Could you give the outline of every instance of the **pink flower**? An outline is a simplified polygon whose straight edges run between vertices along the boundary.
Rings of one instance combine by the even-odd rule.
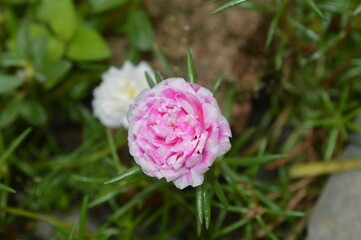
[[[128,139],[131,154],[146,174],[159,179],[164,177],[168,182],[173,181],[177,188],[182,189],[190,185],[194,187],[201,185],[204,179],[203,175],[213,163],[217,157],[225,154],[231,147],[229,139],[231,135],[229,124],[220,111],[216,100],[210,91],[196,84],[187,82],[180,78],[171,78],[163,81],[151,89],[146,89],[137,96],[134,103],[130,108],[127,115],[129,124]]]

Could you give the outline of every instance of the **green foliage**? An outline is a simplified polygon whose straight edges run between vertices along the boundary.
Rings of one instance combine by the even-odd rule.
[[[128,0],[101,0],[103,1],[95,0],[88,0],[90,1],[90,5],[94,13],[99,13],[107,11],[120,6],[130,1]]]
[[[90,61],[106,59],[110,56],[110,53],[107,45],[100,35],[97,32],[90,28],[85,26],[81,26],[78,30],[70,44],[67,53],[67,57],[72,60],[77,61]]]
[[[148,84],[150,88],[153,88],[155,86],[155,82],[149,74],[148,72],[145,72],[145,76]]]
[[[78,21],[76,11],[73,0],[64,0],[60,1],[54,0],[42,0],[38,9],[37,16],[40,20],[48,24],[57,37],[58,36],[61,40],[68,41],[72,38],[77,30],[78,26]]]
[[[217,9],[212,12],[212,14],[216,14],[226,10],[235,6],[237,6],[249,0],[233,0],[231,1],[230,1],[226,3]]]
[[[130,168],[124,172],[120,175],[115,178],[112,179],[104,183],[107,184],[123,180],[124,179],[132,177],[139,174],[140,172],[141,174],[141,170],[139,166],[137,165],[135,166],[131,168]]]
[[[128,23],[126,31],[129,38],[132,44],[138,49],[142,51],[147,51],[151,49],[153,44],[154,39],[153,32],[150,21],[147,15],[143,10],[139,9],[131,9],[128,13],[127,21]]]
[[[145,176],[128,153],[126,131],[104,129],[91,113],[90,104],[94,87],[100,80],[101,75],[109,66],[110,50],[106,40],[108,36],[124,36],[130,42],[125,54],[138,61],[141,56],[156,57],[166,70],[165,76],[173,77],[172,68],[161,48],[156,44],[152,22],[140,1],[132,0],[61,0],[3,0],[0,12],[0,216],[0,238],[16,232],[22,238],[37,239],[30,226],[34,226],[39,221],[49,223],[54,230],[51,239],[232,239],[242,236],[246,239],[289,239],[293,237],[303,238],[305,219],[319,189],[318,184],[309,185],[306,180],[295,182],[288,177],[288,167],[296,162],[327,161],[339,157],[351,131],[361,132],[361,127],[352,121],[360,114],[361,74],[361,51],[358,46],[361,41],[361,4],[357,1],[318,1],[304,0],[257,3],[253,1],[219,1],[219,8],[212,13],[226,14],[229,8],[266,12],[267,31],[258,33],[266,52],[264,56],[265,67],[258,74],[266,94],[256,89],[239,91],[238,87],[215,76],[212,93],[220,89],[223,97],[219,102],[223,113],[232,124],[233,131],[232,148],[228,154],[218,159],[206,175],[204,184],[196,188],[176,189],[172,183]],[[254,95],[253,110],[255,115],[242,133],[237,131],[239,123],[233,114],[238,100],[245,95]],[[187,81],[196,82],[195,65],[189,48],[186,57]],[[80,221],[70,222],[56,212],[66,214],[76,210]],[[157,71],[154,76],[147,75],[150,88],[164,79]],[[95,229],[88,229],[88,223],[98,218]],[[257,97],[266,99],[262,106],[257,105]]]
[[[192,83],[196,83],[196,75],[193,60],[190,49],[187,49],[187,54],[186,52],[187,58],[187,81],[191,82]]]
[[[4,94],[9,93],[13,91],[22,85],[24,82],[22,79],[12,75],[2,74],[0,72],[0,86],[1,84],[0,94]]]

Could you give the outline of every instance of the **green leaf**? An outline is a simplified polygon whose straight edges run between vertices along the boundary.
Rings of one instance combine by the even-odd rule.
[[[277,4],[267,4],[267,2],[264,2],[264,4],[255,2],[249,2],[247,1],[238,6],[239,8],[246,9],[259,10],[265,12],[276,12],[277,10]]]
[[[13,5],[17,5],[22,4],[27,2],[29,0],[4,0],[0,1],[1,2],[7,4]]]
[[[361,13],[361,4],[359,4],[355,9],[353,12],[353,17],[355,17]]]
[[[137,175],[141,173],[142,172],[139,166],[137,165],[134,166],[123,172],[123,173],[116,177],[104,183],[105,184],[113,183],[118,181],[126,179]]]
[[[28,58],[29,51],[30,33],[29,24],[27,21],[23,21],[19,28],[16,39],[16,44],[17,50],[20,56],[24,58]]]
[[[221,74],[216,80],[213,85],[211,91],[214,95],[215,94],[219,87],[223,79],[223,74]]]
[[[17,192],[13,189],[5,185],[0,183],[0,190],[12,193],[16,193]]]
[[[347,107],[348,99],[349,101],[350,89],[346,87],[344,89],[343,87],[341,94],[338,106],[338,111],[341,113],[345,111]]]
[[[352,131],[359,133],[361,133],[361,126],[355,123],[351,122],[347,122],[346,124],[345,122],[346,127],[350,129]]]
[[[79,239],[85,239],[85,235],[87,219],[88,201],[88,196],[85,196],[83,200],[83,202],[81,208],[79,223]]]
[[[47,114],[45,110],[42,105],[41,105],[37,102],[33,100],[26,100],[28,101],[24,101],[20,108],[20,115],[27,121],[32,124],[39,126],[44,125],[47,120]]]
[[[266,211],[267,213],[279,216],[292,217],[303,217],[307,216],[307,213],[298,211],[292,211],[282,210],[280,211],[268,209]]]
[[[30,34],[30,38],[29,40],[30,42],[42,37],[45,37],[47,42],[46,51],[45,63],[46,62],[50,62],[55,61],[59,59],[63,56],[65,46],[63,42],[55,38],[44,25],[37,23],[31,23],[29,27]],[[25,56],[19,53],[22,51],[29,52],[26,50],[21,50],[20,52],[19,47],[20,43],[18,44],[16,43],[19,35],[19,31],[15,36],[9,39],[6,43],[7,47],[10,51],[18,53],[18,57],[22,59],[27,59],[28,55],[27,53],[26,56]],[[29,48],[26,46],[24,46],[25,49]],[[24,42],[20,45],[25,44],[25,40]]]
[[[154,35],[152,27],[149,19],[147,15],[143,10],[139,9],[134,9],[128,12],[128,22],[127,31],[131,44],[135,46],[138,49],[142,51],[147,51],[151,49],[153,44],[154,39]]]
[[[163,79],[161,75],[157,72],[154,73],[157,84],[158,83],[159,83],[163,81]]]
[[[74,35],[77,29],[78,25],[77,15],[74,4],[72,0],[42,0],[39,8],[37,14],[40,19],[45,22],[49,24],[54,33],[58,36],[63,40],[67,41],[71,39]]]
[[[336,147],[337,142],[339,134],[339,129],[337,128],[333,128],[329,134],[327,140],[326,145],[325,143],[326,148],[325,151],[324,160],[326,160],[326,161],[331,159]]]
[[[326,21],[326,19],[322,12],[321,11],[313,0],[305,0],[305,1],[310,8],[323,20]]]
[[[0,95],[10,93],[22,85],[23,85],[24,81],[24,80],[12,75],[8,75],[6,74],[0,73]]]
[[[262,202],[263,202],[265,206],[272,210],[279,211],[281,210],[280,206],[275,202],[271,200],[263,193],[258,189],[254,189],[255,196]]]
[[[196,186],[196,204],[197,214],[198,218],[197,218],[200,225],[203,223],[203,213],[204,209],[203,204],[204,204],[203,199],[203,191],[202,186],[198,186],[197,188]]]
[[[0,157],[0,166],[4,164],[4,163],[7,159],[7,158],[11,156],[11,155],[23,141],[30,133],[31,132],[31,128],[27,128],[27,129],[14,140],[13,140],[11,144],[6,150]]]
[[[205,182],[200,186],[202,190],[202,198],[203,204],[202,204],[204,216],[206,229],[208,229],[210,225],[211,217],[211,208],[210,197],[206,182]]]
[[[85,61],[102,60],[108,58],[110,55],[110,51],[105,41],[99,33],[91,28],[84,26],[82,26],[77,32],[74,37],[70,44],[67,52],[67,56],[72,60],[77,61]]]
[[[145,76],[148,84],[150,88],[153,88],[155,85],[155,83],[151,76],[150,76],[148,72],[145,72]]]
[[[17,117],[20,111],[21,106],[22,102],[22,97],[15,97],[2,111],[0,115],[0,125],[1,127],[5,127],[11,124]]]
[[[299,32],[298,34],[307,36],[309,38],[317,42],[320,41],[320,37],[313,31],[309,28],[305,26],[300,22],[295,20],[296,19],[289,18],[290,22],[293,27],[296,28],[297,32]]]
[[[89,203],[89,208],[92,208],[112,199],[117,195],[123,192],[125,192],[128,190],[125,188],[119,188],[117,187],[116,189],[112,189],[112,191],[104,194],[99,197],[95,198],[92,202]]]
[[[223,190],[221,186],[216,177],[213,177],[215,178],[211,181],[212,187],[212,188],[214,192],[223,205],[226,210],[228,207],[228,202]]]
[[[32,55],[33,63],[35,67],[36,70],[38,70],[42,68],[43,67],[46,55],[47,45],[47,39],[45,36],[41,36],[34,40],[31,45]]]
[[[360,114],[361,114],[361,107],[359,107],[353,110],[349,113],[348,113],[344,116],[343,117],[344,121],[346,122],[353,119]]]
[[[77,225],[75,222],[72,226],[72,227],[67,240],[74,240],[74,236],[76,231]]]
[[[238,152],[241,148],[250,138],[256,131],[256,128],[254,127],[250,128],[248,128],[233,144],[232,142],[232,148],[228,154],[228,156],[234,156],[238,154]]]
[[[144,200],[145,196],[153,192],[159,188],[165,186],[166,184],[167,183],[163,180],[160,180],[150,186],[149,186],[140,192],[135,195],[131,200],[124,204],[114,212],[114,213],[111,217],[112,220],[114,221],[118,221],[121,216],[131,209],[134,209],[134,206],[140,202]]]
[[[273,234],[271,230],[264,221],[260,215],[258,215],[257,214],[256,219],[260,226],[265,232],[269,239],[273,240],[277,240],[278,238]]]
[[[187,50],[186,55],[187,63],[186,61],[187,69],[187,81],[194,83],[196,83],[196,74],[195,72],[193,60],[190,49],[188,47]]]
[[[49,63],[50,62],[58,60],[63,56],[65,47],[63,42],[62,42],[54,37],[44,25],[37,23],[32,23],[30,26],[31,40],[34,41],[34,40],[45,36],[47,44],[46,47],[46,53],[45,62]]]
[[[116,145],[111,133],[111,130],[107,128],[106,131],[107,138],[109,146],[111,150],[112,157],[114,162],[114,165],[117,170],[117,172],[121,172],[124,168],[120,165],[120,160],[118,156]]]
[[[282,13],[286,4],[281,5],[283,6],[278,7],[278,10],[276,14],[273,18],[270,25],[267,36],[266,41],[266,47],[268,48],[270,45],[272,41],[274,34],[276,31],[276,29],[281,18]]]
[[[22,66],[23,60],[17,53],[13,52],[5,52],[0,55],[0,65],[1,65],[6,68],[9,67],[17,67]]]
[[[228,121],[230,124],[231,122],[232,112],[233,106],[235,95],[235,88],[229,88],[227,91],[224,104],[224,115]]]
[[[59,83],[59,82],[70,70],[72,66],[72,62],[65,60],[60,60],[53,62],[45,66],[44,70],[42,72],[45,83],[44,87],[47,89],[52,89],[55,85]]]
[[[233,231],[241,227],[247,223],[250,219],[246,217],[242,218],[240,220],[233,223],[223,228],[219,231],[218,231],[213,234],[213,238],[216,239],[221,236]]]
[[[92,10],[94,13],[98,13],[113,9],[122,5],[128,2],[130,0],[89,0]]]
[[[3,15],[5,20],[4,23],[5,26],[7,31],[13,35],[15,35],[19,27],[18,26],[18,20],[16,15],[13,9],[11,8],[4,8],[3,11]]]
[[[200,237],[201,236],[202,228],[202,223],[199,222],[199,221],[195,222],[197,223],[197,236]]]
[[[248,1],[249,0],[233,0],[231,1],[230,1],[220,7],[212,12],[211,14],[216,14],[226,10],[230,8],[238,5]]]
[[[59,60],[63,56],[65,51],[65,47],[64,43],[58,40],[53,37],[48,37],[47,51],[46,58],[46,62],[50,63],[51,62]]]

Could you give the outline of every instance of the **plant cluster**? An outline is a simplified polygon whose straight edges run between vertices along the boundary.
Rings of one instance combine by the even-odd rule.
[[[357,1],[274,0],[267,3],[241,0],[222,1],[212,14],[227,14],[228,8],[240,8],[261,11],[270,21],[264,46],[267,50],[268,68],[260,70],[266,107],[255,125],[251,123],[242,134],[234,134],[231,140],[232,148],[226,155],[217,159],[205,176],[204,184],[197,188],[176,189],[171,183],[141,174],[128,152],[127,130],[123,129],[107,129],[93,116],[91,107],[92,93],[102,74],[109,68],[111,52],[106,40],[109,35],[126,36],[129,42],[127,58],[138,64],[146,54],[156,57],[169,69],[166,58],[154,41],[152,25],[141,0],[0,0],[0,125],[0,237],[7,239],[37,239],[41,237],[39,223],[44,222],[51,226],[51,239],[300,239],[304,238],[308,212],[319,192],[322,181],[313,178],[294,180],[288,170],[293,164],[314,161],[329,161],[339,157],[351,131],[361,131],[353,121],[360,113],[361,77],[361,4]],[[232,128],[237,122],[232,121],[232,109],[237,91],[231,86],[219,104],[224,106],[224,113]],[[188,79],[194,79],[194,65],[188,51]],[[68,212],[76,212],[79,220],[66,221]],[[216,90],[221,82],[219,77],[212,90]],[[257,92],[254,96],[255,113],[257,106]],[[149,84],[156,84],[152,78],[148,76]],[[163,76],[172,77],[168,70]],[[156,82],[160,82],[160,76],[156,74]]]

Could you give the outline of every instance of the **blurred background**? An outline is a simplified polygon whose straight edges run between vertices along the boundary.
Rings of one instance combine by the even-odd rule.
[[[294,179],[289,170],[294,164],[314,162],[332,162],[340,157],[349,139],[350,132],[361,132],[361,126],[353,122],[361,112],[361,4],[356,0],[272,0],[266,1],[154,0],[0,0],[0,239],[225,239],[304,239],[307,234],[307,223],[311,209],[314,205],[327,178],[323,177]],[[223,81],[216,95],[223,113],[230,122],[233,134],[231,151],[223,158],[215,162],[204,185],[207,190],[208,210],[204,224],[197,220],[196,196],[195,189],[189,188],[182,191],[165,182],[142,175],[133,176],[122,181],[103,185],[135,164],[128,152],[126,129],[107,129],[93,116],[91,104],[94,89],[101,81],[101,75],[111,66],[121,67],[126,59],[136,64],[145,60],[165,78],[186,76],[186,48],[191,48],[199,84],[211,88],[219,75],[223,73]]]

